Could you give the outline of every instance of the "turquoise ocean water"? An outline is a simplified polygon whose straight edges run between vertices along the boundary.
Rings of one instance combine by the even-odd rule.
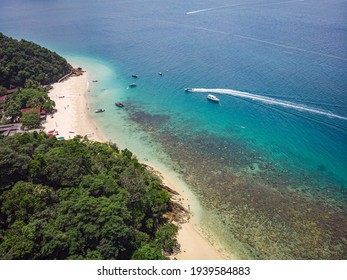
[[[205,210],[201,218],[203,223],[217,231],[225,246],[240,258],[290,259],[347,258],[347,95],[347,0],[303,0],[293,1],[269,0],[229,1],[225,0],[185,1],[134,0],[124,1],[63,0],[59,1],[15,0],[0,2],[0,32],[17,39],[24,38],[50,48],[86,68],[100,82],[91,84],[91,103],[95,108],[106,107],[106,112],[93,117],[108,138],[134,150],[140,157],[158,161],[181,175],[198,198]],[[220,98],[220,104],[211,103],[205,98],[210,92]],[[113,106],[119,100],[127,104],[122,112]],[[194,88],[194,92],[186,93],[184,88]],[[137,83],[137,88],[127,88],[133,82]],[[140,75],[136,80],[130,76],[134,73]]]

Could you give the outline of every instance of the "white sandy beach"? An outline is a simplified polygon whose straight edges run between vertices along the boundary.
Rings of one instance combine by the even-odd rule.
[[[91,108],[89,108],[88,101],[86,97],[89,86],[88,76],[85,72],[83,75],[70,78],[60,83],[55,83],[49,93],[50,98],[55,102],[56,113],[54,113],[53,118],[49,115],[43,125],[43,130],[46,132],[54,130],[59,133],[57,137],[62,136],[66,139],[72,138],[76,135],[87,136],[89,139],[99,141],[105,141],[105,139],[94,124],[90,117]]]
[[[77,135],[86,136],[92,140],[104,142],[108,140],[98,129],[92,120],[90,115],[94,112],[95,108],[89,108],[87,94],[88,96],[89,87],[88,74],[84,72],[83,76],[71,77],[63,82],[54,84],[49,93],[50,98],[56,102],[56,113],[54,113],[54,117],[48,116],[46,122],[43,123],[43,130],[46,132],[53,130],[58,131],[59,135],[66,139],[70,139]],[[171,257],[181,260],[216,260],[227,259],[217,249],[213,247],[209,241],[201,234],[191,220],[189,222],[182,224],[178,234],[178,240],[181,249],[180,253]],[[181,201],[188,201],[176,187],[172,179],[162,174],[165,183],[172,189],[180,192]],[[184,207],[191,207],[183,204]]]

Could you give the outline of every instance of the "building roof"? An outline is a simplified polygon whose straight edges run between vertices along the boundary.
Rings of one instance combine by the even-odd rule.
[[[0,104],[1,104],[5,103],[7,95],[6,97],[6,95],[4,96],[0,96]]]
[[[40,108],[36,108],[36,109],[40,115],[46,115],[47,112],[46,111],[42,109],[41,111]],[[26,112],[33,109],[34,108],[25,108],[21,109],[22,112]]]
[[[20,127],[21,127],[21,124],[19,123],[13,123],[15,124],[1,125],[0,126],[0,134],[7,136],[13,135],[13,134],[17,133],[21,133],[23,132]]]
[[[33,109],[34,108],[22,108],[21,110],[22,112],[26,112]],[[40,108],[36,108],[38,112],[40,112]]]
[[[7,90],[6,94],[9,95],[7,94],[11,94],[16,92],[20,89],[18,88],[13,89]]]

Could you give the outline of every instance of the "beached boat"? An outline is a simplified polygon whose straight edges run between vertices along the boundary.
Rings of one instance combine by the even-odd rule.
[[[208,100],[216,102],[219,102],[219,100],[216,96],[209,94],[207,97]]]
[[[138,78],[138,75],[136,74],[132,74],[133,79],[134,78]]]
[[[116,102],[115,105],[119,107],[124,107],[124,106],[123,102]]]
[[[135,85],[137,84],[133,83],[129,85],[130,88],[135,87],[137,86]]]
[[[95,110],[95,113],[98,113],[105,112],[105,109],[99,109]]]
[[[185,88],[185,91],[188,92],[192,92],[194,90],[191,88]]]

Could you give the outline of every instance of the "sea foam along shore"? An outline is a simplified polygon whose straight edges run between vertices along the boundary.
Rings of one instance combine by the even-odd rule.
[[[52,117],[48,116],[46,121],[43,124],[43,131],[48,132],[54,130],[66,139],[72,138],[76,135],[86,136],[91,140],[103,142],[108,141],[92,120],[91,115],[95,110],[89,106],[88,93],[89,91],[90,79],[87,72],[84,72],[82,76],[72,77],[59,83],[55,83],[49,93],[50,98],[56,103],[56,111]],[[188,222],[180,225],[180,229],[178,233],[178,242],[180,245],[180,253],[171,257],[181,260],[221,260],[227,258],[215,248],[200,232],[192,220]],[[182,188],[176,188],[174,179],[160,170],[164,184],[169,185],[170,188],[180,193],[179,201],[188,201],[187,197],[182,196]],[[146,164],[152,166],[147,161]],[[194,208],[190,210],[194,213]]]

